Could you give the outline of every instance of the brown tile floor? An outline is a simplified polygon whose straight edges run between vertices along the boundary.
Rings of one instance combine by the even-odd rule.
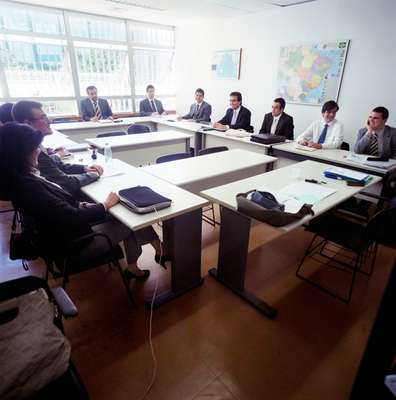
[[[259,224],[252,229],[247,287],[279,309],[279,317],[272,321],[262,316],[207,275],[208,269],[216,264],[218,231],[204,223],[203,236],[202,270],[205,281],[203,286],[164,306],[154,312],[153,339],[158,365],[157,377],[154,386],[147,399],[154,400],[214,400],[347,399],[374,316],[395,255],[395,250],[380,247],[374,275],[369,279],[363,275],[358,277],[352,302],[347,306],[294,277],[296,266],[310,238],[309,234],[300,229],[267,243],[269,237],[275,236],[274,231]],[[151,269],[152,275],[147,283],[135,285],[135,297],[139,307],[134,310],[129,307],[118,273],[105,267],[73,277],[67,289],[81,313],[77,318],[66,321],[66,333],[72,344],[74,360],[93,399],[133,400],[140,399],[150,381],[153,367],[148,340],[149,314],[143,306],[143,298],[152,296],[157,278],[160,290],[168,284],[170,272],[160,268],[152,261],[152,249],[146,245],[140,264]],[[0,280],[23,273],[19,262],[12,262],[7,258],[10,214],[0,214]],[[32,262],[32,269],[37,273],[42,273],[42,264]],[[338,283],[342,289],[341,276]]]

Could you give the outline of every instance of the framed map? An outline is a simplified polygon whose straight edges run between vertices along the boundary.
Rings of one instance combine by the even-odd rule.
[[[213,52],[213,61],[211,67],[212,74],[214,78],[219,79],[240,79],[240,75],[241,55],[242,49],[235,50],[221,50]]]
[[[321,105],[328,100],[333,100],[337,101],[349,44],[349,40],[340,40],[336,41],[332,41],[308,44],[299,44],[280,48],[279,67],[277,81],[277,95],[284,98],[287,102],[291,103],[315,105]]]

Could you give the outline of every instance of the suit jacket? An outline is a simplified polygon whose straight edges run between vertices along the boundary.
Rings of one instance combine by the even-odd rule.
[[[280,117],[275,131],[275,135],[280,135],[284,136],[288,139],[293,140],[294,136],[294,128],[293,119],[294,118],[283,112]],[[273,120],[273,116],[272,113],[267,113],[264,118],[261,129],[260,128],[260,133],[270,133]]]
[[[38,158],[38,168],[41,175],[50,181],[59,185],[68,192],[73,195],[77,195],[80,189],[84,184],[91,183],[90,174],[85,172],[83,165],[70,164],[66,164],[56,155],[49,156],[43,151],[41,151]]]
[[[219,121],[218,122],[224,125],[228,125],[231,129],[243,129],[249,132],[253,132],[253,129],[250,124],[251,124],[251,112],[246,108],[241,105],[240,107],[240,111],[239,111],[236,123],[232,126],[231,123],[233,115],[233,110],[234,109],[230,108],[226,111],[226,115]]]
[[[80,106],[81,112],[81,117],[82,117],[84,121],[88,121],[95,116],[93,105],[90,99],[86,97],[86,99],[81,100]],[[98,100],[98,104],[101,112],[102,118],[103,119],[105,119],[113,115],[112,111],[106,99],[100,98]]]
[[[196,112],[197,103],[194,103],[191,105],[189,113],[183,116],[182,118],[185,119],[192,119],[198,122],[202,121],[209,122],[211,121],[211,115],[212,109],[210,104],[204,101],[203,101],[200,106],[197,115]]]
[[[154,99],[155,107],[156,105],[156,111],[155,109],[153,110],[151,106],[151,103],[148,98],[141,100],[139,106],[139,111],[141,116],[148,116],[157,111],[160,115],[161,114],[165,111],[160,100]]]
[[[389,158],[396,159],[396,128],[386,125],[382,135],[378,135],[378,148],[379,156]],[[371,141],[371,135],[367,135],[367,128],[363,128],[359,130],[357,139],[354,149],[355,153],[362,154],[368,154],[369,149]]]
[[[23,214],[29,217],[33,218],[36,228],[47,243],[45,244],[59,249],[67,243],[77,238],[92,232],[90,224],[103,220],[106,216],[106,212],[102,204],[96,204],[86,208],[80,208],[79,203],[69,193],[49,182],[30,173],[29,175],[13,179],[11,185],[10,198],[15,208]]]

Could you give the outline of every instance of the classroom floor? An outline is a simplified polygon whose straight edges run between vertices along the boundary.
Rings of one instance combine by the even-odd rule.
[[[348,398],[357,368],[387,279],[396,254],[395,250],[380,247],[373,277],[358,276],[351,304],[346,305],[295,277],[295,269],[312,235],[299,229],[268,242],[268,238],[277,236],[274,230],[259,224],[252,228],[247,283],[247,287],[280,310],[276,320],[267,319],[206,274],[208,269],[216,265],[218,231],[204,222],[203,231],[202,272],[205,279],[204,285],[155,311],[153,317],[153,341],[158,367],[155,383],[147,399],[154,400],[226,400],[303,399],[340,400]],[[129,305],[117,271],[104,267],[72,277],[67,290],[79,309],[79,317],[65,321],[66,333],[72,344],[72,357],[87,387],[92,399],[133,400],[141,399],[151,379],[153,366],[148,339],[149,315],[143,304],[143,298],[152,296],[157,278],[160,290],[168,285],[171,272],[154,264],[151,247],[146,245],[139,264],[150,269],[152,274],[147,282],[136,284],[134,294],[139,308],[133,310]],[[11,213],[0,214],[0,279],[24,273],[19,263],[8,260],[8,242]],[[339,278],[332,276],[331,282],[343,290],[344,274]],[[44,269],[38,261],[31,266],[39,274]]]

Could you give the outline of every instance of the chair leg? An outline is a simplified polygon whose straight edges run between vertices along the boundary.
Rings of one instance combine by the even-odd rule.
[[[299,272],[307,256],[310,254],[311,250],[312,247],[318,235],[314,235],[309,245],[306,250],[300,263],[296,271],[296,276],[302,279],[305,279]],[[316,245],[315,248],[317,247]]]
[[[354,268],[353,269],[351,283],[348,295],[346,299],[343,299],[340,295],[338,298],[348,304],[349,304],[352,296],[352,293],[356,277],[356,275],[359,269],[359,263],[360,263],[362,258],[362,254],[360,252],[357,256]]]
[[[123,271],[120,264],[118,260],[114,260],[113,263],[115,265],[119,272],[123,283],[126,290],[127,295],[130,302],[133,308],[136,308],[136,304],[131,290],[129,286],[129,282],[124,278]]]

